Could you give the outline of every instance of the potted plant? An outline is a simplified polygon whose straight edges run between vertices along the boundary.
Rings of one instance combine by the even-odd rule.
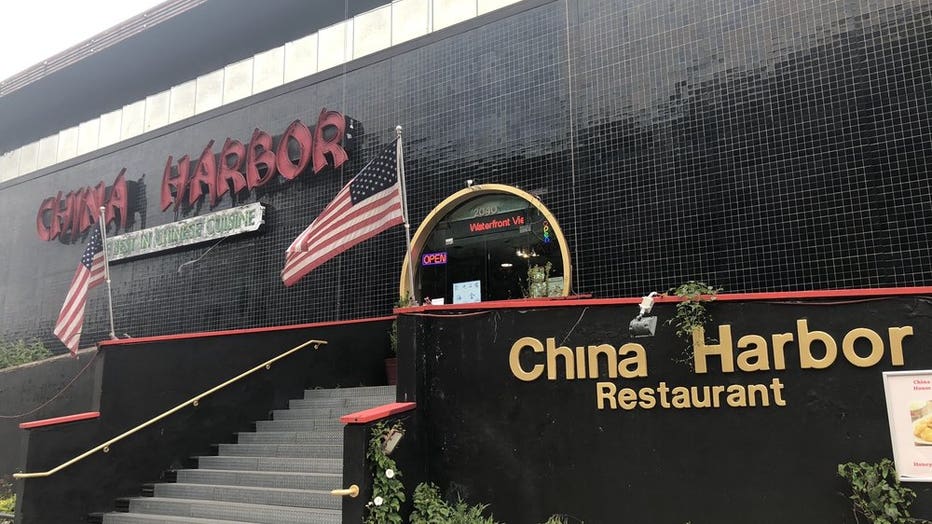
[[[544,266],[536,265],[530,266],[528,270],[528,296],[531,298],[540,298],[549,296],[548,283],[549,275],[553,265],[548,261]]]
[[[397,347],[398,343],[397,324],[397,319],[392,322],[389,337],[391,352],[391,356],[385,359],[385,366],[387,382],[390,385],[397,385]]]
[[[397,319],[392,322],[389,334],[389,339],[391,352],[391,356],[385,359],[385,365],[387,381],[389,385],[395,385],[397,382],[397,354],[398,340]],[[394,305],[394,308],[408,307],[412,305],[412,300],[410,295],[399,296]]]

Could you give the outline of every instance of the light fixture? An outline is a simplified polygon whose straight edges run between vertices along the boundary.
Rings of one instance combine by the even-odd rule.
[[[657,316],[645,317],[646,314],[650,313],[654,302],[654,298],[659,293],[653,292],[643,297],[639,306],[640,310],[639,314],[629,323],[629,333],[635,337],[640,337],[653,336],[655,332],[657,321]]]
[[[513,267],[513,265],[512,263],[504,262],[506,263],[501,263],[501,267],[504,268],[509,268]]]

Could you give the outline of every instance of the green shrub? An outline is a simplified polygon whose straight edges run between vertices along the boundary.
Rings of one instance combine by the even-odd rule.
[[[422,483],[417,486],[414,492],[413,498],[414,508],[410,518],[411,524],[433,524],[441,522],[448,522],[452,516],[452,512],[448,505],[442,500],[437,486],[432,483]]]
[[[915,492],[899,483],[893,462],[887,458],[877,463],[847,463],[838,465],[838,475],[849,481],[852,492],[851,498],[856,513],[865,516],[872,524],[899,524],[928,523],[929,521],[912,517],[908,510],[916,496]]]
[[[694,358],[693,345],[693,332],[700,328],[704,329],[706,324],[710,323],[712,318],[707,309],[707,303],[716,300],[716,296],[723,288],[711,286],[703,282],[695,281],[690,281],[667,291],[667,295],[680,297],[682,300],[677,303],[674,316],[666,322],[674,327],[676,335],[684,341],[686,345],[681,353],[673,357],[674,362],[685,364],[692,366]]]
[[[422,483],[416,487],[414,494],[414,508],[410,520],[411,524],[499,524],[491,517],[484,516],[487,505],[477,505],[471,506],[461,500],[453,505],[447,503],[441,498],[438,487],[431,483]]]
[[[0,369],[11,367],[48,358],[52,356],[51,350],[50,352],[39,339],[34,339],[28,342],[21,339],[12,342],[6,341],[0,341]]]
[[[13,491],[13,487],[7,478],[0,477],[0,513],[7,513],[12,514],[14,511],[16,499],[15,493]],[[0,524],[4,524],[11,521],[0,519]]]

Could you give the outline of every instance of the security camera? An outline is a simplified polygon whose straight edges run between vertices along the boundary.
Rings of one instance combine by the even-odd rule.
[[[652,316],[650,317],[638,317],[632,320],[629,325],[629,333],[635,337],[643,337],[654,336],[656,328],[657,320],[657,316]]]
[[[644,316],[651,312],[654,301],[654,297],[659,294],[655,292],[652,292],[643,298],[639,306],[639,314],[629,323],[629,333],[635,337],[640,337],[653,336],[655,332],[657,321],[657,316],[648,317]]]

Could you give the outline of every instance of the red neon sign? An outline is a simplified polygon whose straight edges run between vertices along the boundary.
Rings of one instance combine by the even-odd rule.
[[[435,253],[426,253],[422,255],[421,260],[422,266],[442,265],[447,263],[447,252],[437,252]]]
[[[277,146],[273,147],[273,139],[268,133],[256,128],[247,146],[234,139],[227,138],[218,156],[214,151],[215,142],[211,140],[203,150],[196,162],[191,162],[188,155],[179,158],[177,164],[173,166],[173,157],[169,156],[164,169],[161,194],[161,209],[165,212],[173,203],[176,210],[185,201],[192,206],[203,197],[209,199],[210,207],[215,207],[219,199],[232,190],[233,194],[263,186],[278,174],[287,180],[294,180],[310,167],[316,174],[329,165],[338,168],[349,158],[342,146],[346,123],[345,117],[339,112],[323,109],[313,130],[299,120],[295,120],[279,138]]]
[[[73,241],[99,221],[99,207],[104,205],[106,226],[117,221],[117,228],[125,229],[129,218],[128,209],[128,191],[124,168],[120,171],[112,185],[108,189],[102,180],[94,188],[87,187],[71,191],[63,196],[60,190],[56,196],[46,198],[40,205],[36,219],[37,234],[41,240],[49,241],[59,238],[66,238]]]

